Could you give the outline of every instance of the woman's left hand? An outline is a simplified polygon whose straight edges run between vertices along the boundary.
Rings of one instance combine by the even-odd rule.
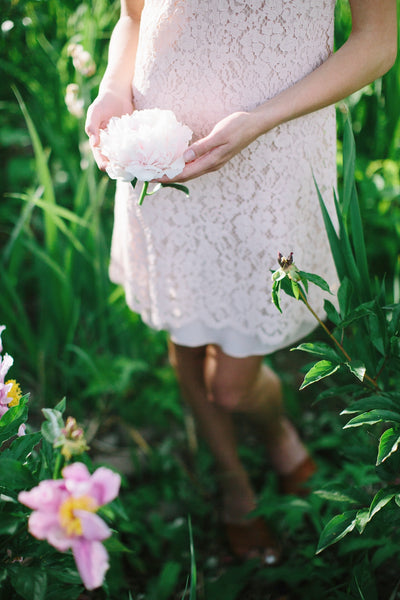
[[[258,137],[261,132],[257,127],[258,121],[257,116],[249,112],[236,112],[223,119],[217,123],[209,135],[195,142],[188,148],[184,154],[186,164],[183,172],[172,180],[165,176],[157,181],[164,183],[177,182],[182,183],[198,177],[202,175],[219,169],[234,156],[242,150]]]

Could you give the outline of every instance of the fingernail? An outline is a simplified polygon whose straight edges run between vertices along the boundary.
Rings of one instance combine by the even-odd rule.
[[[189,148],[190,149],[187,149],[183,155],[183,157],[186,163],[193,161],[196,157],[196,156],[193,150]]]

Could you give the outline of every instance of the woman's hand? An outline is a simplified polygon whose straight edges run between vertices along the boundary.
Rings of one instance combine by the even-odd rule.
[[[192,144],[187,150],[184,155],[186,165],[182,173],[172,180],[165,177],[157,181],[164,183],[175,182],[185,182],[198,177],[202,175],[219,169],[234,156],[242,150],[258,137],[261,132],[258,126],[258,120],[252,113],[242,112],[236,112],[218,122],[209,135]]]
[[[105,170],[107,165],[108,159],[101,154],[99,145],[100,143],[100,129],[105,129],[110,119],[114,116],[120,117],[125,114],[131,114],[134,109],[132,98],[126,95],[123,95],[111,89],[107,89],[100,93],[94,101],[88,108],[85,126],[85,130],[88,136],[92,151],[96,162],[100,170]]]

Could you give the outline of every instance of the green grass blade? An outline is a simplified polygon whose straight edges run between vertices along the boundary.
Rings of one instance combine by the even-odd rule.
[[[189,600],[196,600],[197,575],[197,571],[195,559],[194,543],[193,542],[192,528],[190,516],[188,518],[189,537],[190,541],[191,570],[190,583],[190,593]]]
[[[354,188],[351,200],[350,209],[350,215],[351,231],[355,257],[355,260],[360,274],[363,293],[363,301],[372,298],[372,287],[369,273],[366,249],[362,222],[357,195],[355,188]]]
[[[316,188],[320,206],[332,254],[339,277],[341,279],[345,276],[347,271],[346,266],[345,257],[344,257],[340,241],[325,204],[315,178],[314,181]]]
[[[47,162],[47,157],[32,119],[31,118],[22,97],[17,89],[13,86],[13,90],[26,122],[31,139],[34,151],[39,182],[43,185],[44,191],[44,198],[47,203],[52,204],[56,204],[54,189],[50,172]],[[45,218],[45,229],[46,245],[49,252],[53,253],[56,242],[56,228],[50,214],[46,213]]]
[[[343,185],[342,208],[342,214],[344,219],[347,220],[349,210],[355,189],[355,185],[354,180],[356,155],[354,138],[349,114],[347,114],[345,120],[343,136]]]

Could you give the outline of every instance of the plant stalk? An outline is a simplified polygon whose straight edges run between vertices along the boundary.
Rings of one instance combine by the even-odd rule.
[[[336,345],[340,350],[347,360],[349,362],[353,361],[349,355],[337,339],[336,339],[331,332],[318,316],[309,303],[305,295],[299,285],[299,292],[301,297],[307,308],[316,319],[330,338]],[[378,389],[378,385],[376,380],[371,378],[366,372],[363,377],[374,386],[374,388]]]

